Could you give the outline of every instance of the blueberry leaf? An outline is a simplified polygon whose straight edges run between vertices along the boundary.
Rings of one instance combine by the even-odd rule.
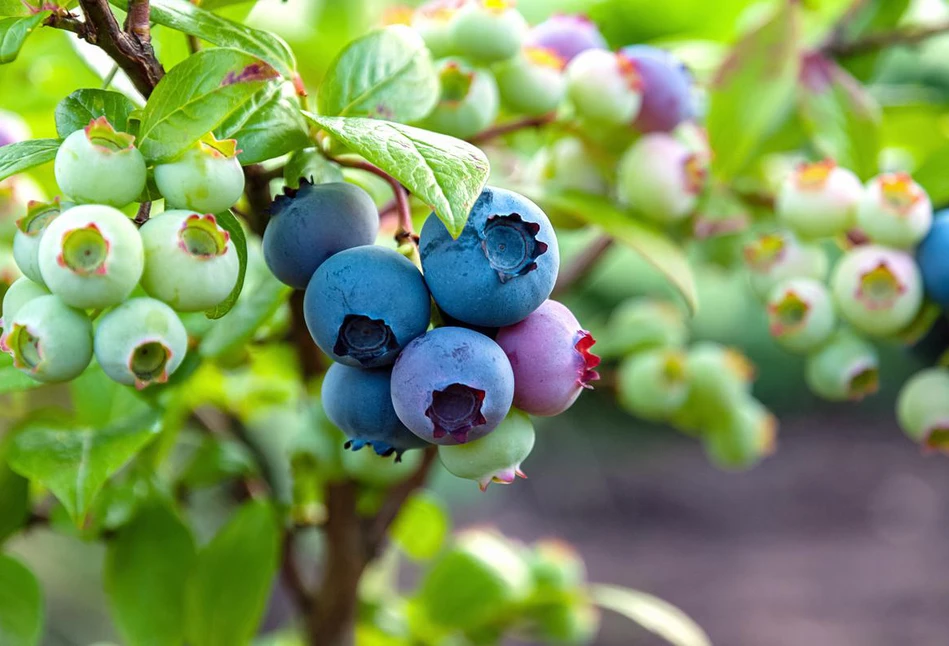
[[[457,238],[463,229],[471,209],[488,179],[490,167],[486,156],[479,148],[455,138],[392,122],[363,118],[322,117],[303,112],[305,116],[348,148],[396,178],[418,198],[433,208],[452,236]]]
[[[237,300],[236,305],[224,316],[223,320],[213,326],[203,339],[200,348],[201,357],[215,359],[226,355],[232,351],[238,349],[253,337],[257,330],[273,316],[281,305],[288,299],[292,289],[282,284],[268,271],[246,289],[244,297]]]
[[[435,557],[443,547],[450,531],[450,521],[443,504],[431,495],[420,493],[409,498],[400,510],[390,530],[391,539],[406,554],[415,560],[427,560]]]
[[[129,126],[129,117],[136,107],[126,96],[120,93],[101,89],[81,89],[75,91],[62,100],[56,107],[55,118],[57,133],[64,138],[73,132],[85,128],[94,119],[104,116],[117,131],[128,132]]]
[[[50,15],[50,11],[43,11],[34,15],[23,17],[0,18],[0,64],[10,63],[16,59],[27,37]]]
[[[592,586],[590,590],[594,603],[605,609],[611,610],[626,617],[645,629],[659,636],[674,646],[711,646],[711,641],[704,631],[686,614],[674,606],[656,597],[645,593],[616,586],[599,584]]]
[[[157,85],[143,110],[137,145],[148,160],[155,161],[167,160],[176,156],[252,101],[256,93],[278,75],[269,64],[236,49],[214,48],[201,51],[189,57],[169,71]]]
[[[55,157],[61,142],[56,139],[34,139],[6,145],[0,148],[0,180],[1,180],[44,163],[52,161]]]
[[[237,281],[232,291],[224,301],[215,307],[205,311],[206,316],[211,319],[220,318],[229,312],[237,301],[242,291],[247,269],[247,245],[246,236],[239,220],[228,211],[216,214],[217,223],[229,233],[231,240],[234,244],[239,258],[239,272]]]
[[[329,116],[374,117],[401,122],[412,122],[423,118],[433,109],[438,99],[439,83],[429,52],[418,33],[402,25],[393,26],[372,32],[352,42],[337,56],[323,80],[317,95],[318,110],[321,114]]]
[[[327,159],[318,149],[311,147],[293,152],[284,167],[284,177],[288,186],[292,188],[298,188],[301,179],[306,179],[316,184],[338,182],[343,182],[344,178],[341,168],[336,164]]]
[[[242,165],[252,164],[271,159],[307,146],[309,139],[306,122],[302,117],[296,100],[288,95],[288,87],[292,89],[290,83],[271,83],[258,90],[251,99],[228,117],[216,130],[216,136],[220,139],[236,139],[240,153],[238,157]]]
[[[0,644],[7,646],[35,646],[39,644],[42,633],[44,614],[42,596],[38,581],[31,571],[17,560],[7,555],[0,555]]]

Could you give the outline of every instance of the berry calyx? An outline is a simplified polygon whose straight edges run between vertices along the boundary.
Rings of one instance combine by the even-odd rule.
[[[780,283],[773,289],[768,301],[767,310],[770,334],[777,342],[787,349],[796,352],[806,352],[815,348],[828,339],[834,330],[836,323],[836,318],[833,301],[827,288],[821,282],[808,278],[797,278]]]
[[[920,242],[931,229],[933,215],[931,202],[925,191],[906,173],[887,173],[872,179],[868,183],[859,205],[856,218],[859,229],[873,242],[900,248],[909,248]]]
[[[61,266],[80,276],[85,276],[95,274],[103,276],[106,272],[106,261],[109,255],[110,243],[102,234],[97,225],[93,222],[83,227],[70,230],[63,235],[57,262]]]
[[[857,208],[863,196],[863,187],[856,175],[847,169],[839,167],[831,158],[819,161],[799,164],[785,180],[780,189],[776,203],[776,213],[779,220],[801,238],[812,239],[831,237],[843,234],[854,225]]]
[[[182,209],[205,213],[219,213],[228,209],[240,199],[244,189],[244,176],[237,155],[236,140],[218,140],[209,134],[171,162],[159,164],[155,167],[155,181],[159,191],[165,199],[167,206],[173,209]]]
[[[877,391],[879,386],[879,362],[876,350],[868,343],[848,330],[841,330],[836,333],[823,345],[808,356],[805,372],[806,382],[813,392],[822,398],[832,401],[859,401]]]

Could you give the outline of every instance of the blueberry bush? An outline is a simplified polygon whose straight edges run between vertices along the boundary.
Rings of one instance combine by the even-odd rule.
[[[940,106],[949,74],[936,46],[949,27],[944,10],[902,0],[765,0],[759,3],[625,0],[432,0],[422,3],[249,0],[0,0],[0,544],[42,528],[105,546],[104,587],[116,641],[136,645],[482,646],[516,638],[536,643],[585,644],[596,640],[600,609],[616,611],[675,646],[707,646],[710,638],[680,610],[642,591],[588,582],[582,557],[558,540],[522,545],[489,528],[451,532],[445,501],[425,483],[435,469],[486,488],[520,479],[546,424],[596,385],[632,416],[688,434],[724,470],[750,469],[775,449],[778,420],[753,394],[757,369],[739,348],[696,330],[727,308],[724,325],[758,325],[787,356],[800,355],[806,387],[826,401],[857,401],[878,391],[881,349],[897,343],[921,352],[929,366],[906,381],[895,405],[899,425],[928,452],[949,448],[949,358],[941,332],[949,306],[949,188],[949,140]],[[0,645],[43,644],[46,606],[38,578],[16,555],[0,552]],[[584,290],[610,257],[619,298],[607,309]],[[263,617],[276,603],[289,607],[278,623]],[[398,571],[408,563],[416,574],[408,587]],[[731,307],[747,293],[754,308]]]

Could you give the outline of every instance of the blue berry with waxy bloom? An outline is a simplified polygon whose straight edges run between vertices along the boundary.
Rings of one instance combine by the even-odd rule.
[[[485,491],[492,482],[503,484],[512,484],[516,477],[526,478],[520,466],[532,451],[535,441],[535,432],[529,417],[521,411],[512,410],[493,432],[479,439],[458,445],[441,445],[438,450],[440,460],[447,470],[455,476],[477,482],[481,490]]]
[[[335,363],[328,370],[322,384],[321,396],[325,414],[330,421],[349,437],[345,447],[359,450],[367,446],[381,456],[395,455],[398,460],[405,450],[425,447],[427,443],[407,429],[398,418],[393,407],[391,395],[391,368],[362,369]]]
[[[392,372],[392,401],[397,414],[407,428],[427,442],[443,445],[465,443],[485,436],[498,426],[510,410],[514,393],[514,376],[508,359],[501,348],[488,337],[464,328],[444,327],[433,330],[414,340],[399,355]]]
[[[52,221],[41,238],[38,257],[41,275],[47,287],[71,306],[83,309],[98,309],[121,303],[129,296],[141,277],[144,266],[144,252],[141,238],[135,224],[120,211],[105,205],[81,205],[68,210]]]
[[[916,251],[916,260],[920,270],[927,295],[940,305],[944,311],[949,311],[949,209],[938,212],[929,232],[919,245]]]
[[[188,343],[187,333],[177,314],[166,304],[155,299],[142,297],[128,300],[103,316],[96,327],[94,348],[97,361],[107,375],[116,382],[134,387],[139,390],[156,383],[165,383],[180,365],[186,355]]]
[[[799,164],[785,179],[778,193],[775,209],[779,220],[801,238],[812,239],[831,237],[846,233],[855,223],[856,211],[864,192],[863,185],[854,173],[837,165],[833,160],[827,159],[816,162]]]
[[[563,71],[565,63],[554,51],[540,47],[526,45],[517,56],[494,67],[494,72],[501,98],[504,105],[513,112],[533,116],[541,115],[555,110],[564,98],[566,90],[566,79]]]
[[[374,244],[379,227],[378,211],[370,195],[359,187],[346,183],[313,184],[301,178],[299,189],[284,188],[284,194],[275,199],[271,208],[271,217],[265,230],[262,243],[264,259],[271,272],[282,282],[297,289],[305,289],[317,268],[335,253],[354,247]]]
[[[17,221],[17,231],[14,238],[13,247],[13,254],[22,273],[33,281],[42,284],[43,280],[39,266],[39,252],[40,240],[48,225],[65,210],[61,205],[58,197],[54,201],[46,203],[40,202],[30,202],[25,216]]]
[[[78,203],[93,203],[121,207],[137,200],[144,190],[146,183],[146,163],[140,151],[133,145],[135,138],[131,135],[116,131],[104,116],[94,120],[84,129],[76,131],[66,137],[56,154],[54,170],[57,183],[63,192]]]
[[[829,401],[858,401],[869,395],[876,393],[879,386],[879,361],[877,352],[873,346],[849,330],[843,329],[835,333],[830,340],[808,356],[805,371],[805,380],[810,389],[817,395]]]
[[[932,205],[928,194],[906,173],[885,173],[872,179],[868,183],[857,208],[856,215],[857,226],[871,241],[878,244],[901,248],[911,248],[922,240],[930,230],[933,216]]]
[[[444,224],[433,213],[427,220],[420,235],[420,255],[426,282],[440,308],[451,316],[468,324],[489,327],[511,325],[524,319],[544,302],[553,290],[559,268],[559,249],[555,233],[545,213],[530,200],[512,191],[498,188],[486,187],[475,203],[463,230],[457,239],[453,239]]]
[[[775,287],[768,299],[767,310],[770,334],[780,345],[793,352],[807,352],[816,348],[830,337],[836,326],[836,317],[834,303],[827,287],[821,282],[807,278],[798,278],[782,282]]]
[[[553,50],[566,62],[570,61],[582,52],[591,49],[607,49],[607,44],[596,25],[584,15],[557,13],[533,27],[528,36],[529,44]]]
[[[452,47],[458,54],[483,63],[492,63],[508,59],[516,55],[527,34],[529,24],[516,8],[513,0],[467,0],[451,17],[449,24],[449,33]]]
[[[3,334],[0,338],[0,349],[12,356],[16,367],[36,380],[44,382],[61,382],[73,379],[81,374],[90,363],[93,354],[92,323],[83,311],[70,307],[54,294],[32,298],[18,308],[8,320],[5,316]]]
[[[427,129],[459,138],[468,138],[485,129],[493,123],[498,114],[500,101],[497,83],[491,72],[486,69],[476,68],[461,59],[449,58],[436,63],[440,86],[440,98],[433,110],[420,124]]]
[[[668,52],[646,45],[635,45],[622,48],[619,54],[635,66],[641,80],[642,92],[642,103],[633,125],[639,131],[644,133],[657,132],[670,132],[679,124],[693,117],[692,77],[684,64]]]
[[[929,451],[949,452],[949,369],[942,367],[935,367],[920,371],[908,380],[901,389],[897,401],[897,419],[904,433]]]
[[[642,137],[622,156],[617,171],[617,186],[620,200],[642,216],[662,224],[668,224],[683,220],[692,214],[706,185],[707,171],[707,161],[701,154],[693,152],[676,138],[663,133],[654,133]]]
[[[557,301],[547,300],[522,321],[514,325],[501,328],[495,340],[510,360],[515,382],[514,405],[532,415],[551,416],[559,414],[571,407],[583,390],[592,388],[591,382],[600,378],[595,369],[601,359],[590,351],[595,341],[590,333],[583,329],[570,310]]]
[[[50,292],[41,284],[32,281],[26,277],[21,277],[11,284],[3,295],[2,306],[0,306],[0,328],[3,328],[3,321],[11,322],[19,309],[28,302],[42,296],[50,295]]]
[[[420,272],[410,261],[396,251],[377,246],[363,246],[339,252],[319,267],[306,290],[304,308],[306,324],[316,344],[336,361],[355,367],[373,368],[392,364],[400,350],[415,338],[423,334],[429,325],[431,313],[430,297]]]
[[[186,209],[203,213],[219,213],[228,209],[240,199],[244,189],[244,175],[238,160],[235,140],[216,140],[212,134],[189,148],[173,161],[156,165],[154,172],[155,182],[168,207],[174,209]]]
[[[178,312],[195,312],[215,307],[228,297],[236,284],[239,272],[239,260],[236,249],[228,232],[218,225],[214,215],[200,215],[191,211],[171,210],[152,218],[140,229],[145,255],[145,266],[141,281],[142,287],[149,295],[166,303]]]
[[[627,58],[616,53],[604,50],[590,49],[581,53],[570,62],[566,69],[567,93],[579,115],[593,122],[611,125],[629,125],[635,120],[640,111],[642,103],[642,79],[635,64]]]

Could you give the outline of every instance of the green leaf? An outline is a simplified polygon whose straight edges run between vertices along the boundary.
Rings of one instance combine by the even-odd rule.
[[[64,138],[76,130],[83,129],[94,119],[104,116],[117,131],[128,132],[129,126],[129,116],[137,108],[126,96],[120,93],[101,89],[81,89],[75,91],[62,100],[56,107],[55,114],[57,133]]]
[[[239,269],[238,280],[229,296],[221,303],[215,307],[206,311],[206,316],[211,319],[221,318],[228,313],[237,301],[242,291],[247,268],[247,243],[245,234],[240,222],[229,210],[215,215],[219,225],[229,233],[238,255],[239,261]]]
[[[591,586],[590,591],[595,603],[605,609],[611,610],[628,618],[645,629],[659,636],[674,646],[711,646],[711,641],[704,631],[682,611],[661,599],[645,593],[615,586],[598,584]]]
[[[95,428],[102,428],[115,421],[132,416],[146,413],[148,407],[135,391],[110,379],[97,364],[93,364],[78,377],[68,384],[74,412],[74,419],[79,424]]]
[[[236,139],[240,150],[239,159],[243,166],[275,158],[306,146],[310,143],[306,122],[300,113],[299,106],[295,99],[287,95],[287,89],[293,87],[286,83],[271,83],[257,91],[253,97],[230,116],[216,129],[218,139]]]
[[[349,148],[397,179],[419,199],[431,206],[451,234],[457,238],[463,229],[471,209],[488,179],[490,168],[486,155],[478,148],[458,139],[416,128],[382,120],[358,118],[321,117],[304,112],[305,116]]]
[[[878,172],[878,159],[881,143],[881,111],[879,106],[855,78],[851,76],[833,61],[820,54],[806,56],[803,63],[800,103],[801,119],[819,151],[855,173],[863,180],[867,180]]]
[[[864,36],[875,32],[886,31],[896,27],[910,5],[910,0],[864,0],[857,5],[853,5],[855,12],[851,20],[844,21],[844,30],[839,37],[846,42],[856,40]],[[879,50],[847,57],[840,62],[850,74],[865,82],[872,78],[877,69],[877,64],[881,54],[886,54],[887,47]]]
[[[306,179],[316,184],[338,182],[344,182],[344,177],[342,171],[338,165],[330,161],[316,148],[312,147],[296,151],[289,158],[284,168],[284,178],[289,188],[298,188],[301,179]]]
[[[434,558],[442,549],[450,529],[450,521],[443,504],[437,499],[427,493],[419,493],[409,498],[400,510],[390,530],[390,537],[401,549],[406,554],[414,559],[423,560]]]
[[[44,615],[42,595],[38,582],[32,572],[18,561],[6,555],[0,555],[0,644],[7,646],[32,646],[39,644],[42,634]]]
[[[128,462],[158,431],[158,415],[151,411],[145,415],[135,417],[99,430],[92,428],[67,428],[65,422],[58,423],[45,420],[29,423],[14,437],[8,458],[9,465],[16,472],[47,487],[63,505],[75,523],[80,524],[106,480]]]
[[[0,462],[0,543],[23,527],[29,513],[29,484],[27,480],[18,474],[14,473],[5,462]]]
[[[338,55],[321,83],[317,97],[319,113],[329,116],[376,117],[399,122],[417,121],[428,115],[438,101],[439,81],[433,65],[430,52],[417,32],[403,25],[393,26],[372,32],[352,42]]]
[[[949,166],[949,145],[932,152],[915,171],[913,177],[927,192],[933,203],[939,205],[949,201],[949,175],[946,171]]]
[[[11,360],[6,355],[0,358],[0,394],[22,391],[36,388],[44,384],[35,380],[13,366]]]
[[[46,11],[41,12],[27,17],[16,17],[0,19],[0,64],[10,63],[16,59],[26,39],[52,12]]]
[[[780,8],[773,17],[758,28],[750,32],[739,41],[719,69],[709,91],[709,108],[707,118],[707,129],[713,153],[712,165],[718,176],[725,179],[732,178],[745,168],[758,148],[770,132],[782,122],[789,106],[791,106],[800,64],[800,8],[797,2],[780,2]]]
[[[47,162],[52,161],[55,157],[61,142],[56,139],[34,139],[6,145],[0,148],[0,180]]]
[[[222,357],[238,349],[250,340],[259,328],[275,314],[277,310],[289,297],[293,290],[279,281],[268,272],[261,280],[257,281],[244,299],[239,299],[231,311],[217,324],[213,327],[203,339],[199,350],[202,357],[213,359]]]
[[[159,503],[153,503],[139,511],[135,517],[119,531],[117,537],[108,543],[104,573],[106,590],[116,625],[125,642],[131,646],[174,646],[182,643],[184,637],[185,593],[196,550],[190,531],[171,509]]]
[[[274,34],[260,30],[232,21],[200,8],[185,0],[153,0],[150,4],[150,17],[152,21],[189,35],[194,36],[220,47],[238,50],[267,62],[286,78],[294,78],[296,65],[292,51],[284,41]],[[127,0],[109,0],[113,5],[127,11]]]
[[[185,625],[187,641],[194,646],[237,646],[250,643],[262,618],[278,566],[279,536],[276,516],[270,505],[264,502],[249,502],[243,506],[206,547],[201,550],[187,588]]]
[[[149,160],[161,161],[173,158],[219,125],[253,99],[257,91],[274,78],[276,72],[267,64],[254,57],[234,49],[216,48],[199,51],[173,68],[157,85],[143,111],[137,146]]]
[[[698,298],[692,269],[683,250],[662,232],[650,225],[635,219],[632,215],[620,209],[610,201],[602,197],[570,191],[536,196],[538,201],[548,208],[565,212],[576,218],[596,226],[618,241],[629,246],[664,275],[678,290],[693,314],[698,308]]]

